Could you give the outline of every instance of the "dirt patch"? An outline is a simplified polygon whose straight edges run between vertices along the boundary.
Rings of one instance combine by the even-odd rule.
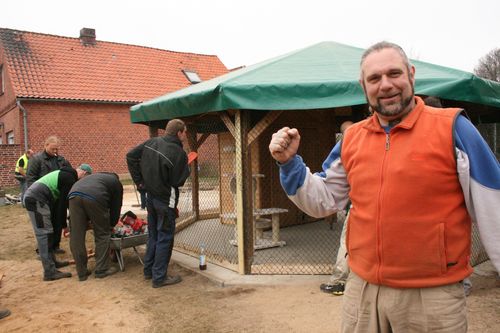
[[[61,269],[73,273],[73,278],[50,282],[43,282],[41,264],[35,257],[35,240],[26,212],[19,206],[0,206],[0,272],[5,274],[0,291],[0,305],[13,311],[11,316],[0,321],[0,332],[228,332],[337,332],[339,326],[342,297],[329,296],[320,292],[317,280],[305,281],[278,286],[248,286],[220,287],[199,275],[175,265],[169,269],[181,275],[184,281],[177,285],[156,289],[151,288],[150,282],[143,279],[141,265],[131,250],[125,253],[125,271],[104,279],[95,279],[92,274],[86,282],[79,282],[75,275],[75,266]],[[490,265],[486,266],[473,275],[474,290],[468,301],[469,332],[499,332],[500,302],[500,291]],[[69,254],[68,239],[63,239],[62,246]],[[88,244],[92,244],[92,236],[87,234]],[[94,262],[91,258],[89,268],[93,269]],[[70,258],[68,253],[59,258]]]

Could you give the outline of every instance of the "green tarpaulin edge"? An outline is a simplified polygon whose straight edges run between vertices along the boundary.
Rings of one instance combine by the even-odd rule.
[[[324,42],[280,56],[174,92],[131,107],[130,114],[132,123],[140,123],[184,117],[233,109],[262,110],[302,110],[330,108],[364,104],[366,100],[358,80],[359,74],[359,60],[364,50],[358,48],[332,42]],[[416,68],[416,80],[415,93],[435,96],[445,99],[488,105],[500,109],[500,83],[482,79],[467,72],[419,61],[411,60]]]

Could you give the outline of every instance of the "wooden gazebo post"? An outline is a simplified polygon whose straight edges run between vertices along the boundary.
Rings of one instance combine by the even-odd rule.
[[[247,142],[247,136],[249,131],[250,121],[250,115],[248,110],[237,110],[232,111],[235,115],[235,122],[234,124],[227,113],[220,113],[221,120],[222,120],[235,140],[235,157],[236,163],[235,167],[236,189],[236,218],[238,253],[238,272],[241,274],[250,274],[253,254],[253,219],[251,178],[250,151]]]
[[[235,130],[236,162],[236,202],[238,245],[238,270],[240,274],[250,274],[253,255],[253,218],[252,186],[251,179],[250,150],[247,144],[247,133],[249,132],[250,120],[250,111],[246,110],[237,110],[235,116]]]
[[[236,155],[235,157],[236,161],[235,173],[236,177],[236,203],[238,258],[238,272],[241,274],[250,274],[254,251],[253,216],[253,203],[252,172],[250,160],[251,154],[250,144],[275,120],[276,120],[283,111],[272,111],[268,113],[252,128],[250,128],[250,110],[234,110],[235,118],[234,125],[227,113],[220,113],[221,119],[235,139]]]

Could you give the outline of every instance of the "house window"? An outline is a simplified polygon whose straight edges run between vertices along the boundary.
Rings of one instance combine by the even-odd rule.
[[[185,75],[189,81],[193,84],[194,84],[198,83],[202,81],[200,77],[199,76],[196,71],[192,70],[189,70],[185,69],[187,70],[182,70]]]
[[[4,81],[4,68],[3,64],[0,64],[0,95],[3,95],[4,93],[5,86]]]
[[[8,132],[7,133],[7,144],[14,144],[14,132],[12,131]]]

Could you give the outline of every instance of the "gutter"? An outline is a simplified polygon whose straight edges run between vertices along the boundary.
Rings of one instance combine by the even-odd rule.
[[[28,149],[28,136],[27,117],[27,110],[22,106],[20,101],[18,99],[17,104],[19,108],[23,113],[23,118],[24,136],[24,151],[26,152]]]

